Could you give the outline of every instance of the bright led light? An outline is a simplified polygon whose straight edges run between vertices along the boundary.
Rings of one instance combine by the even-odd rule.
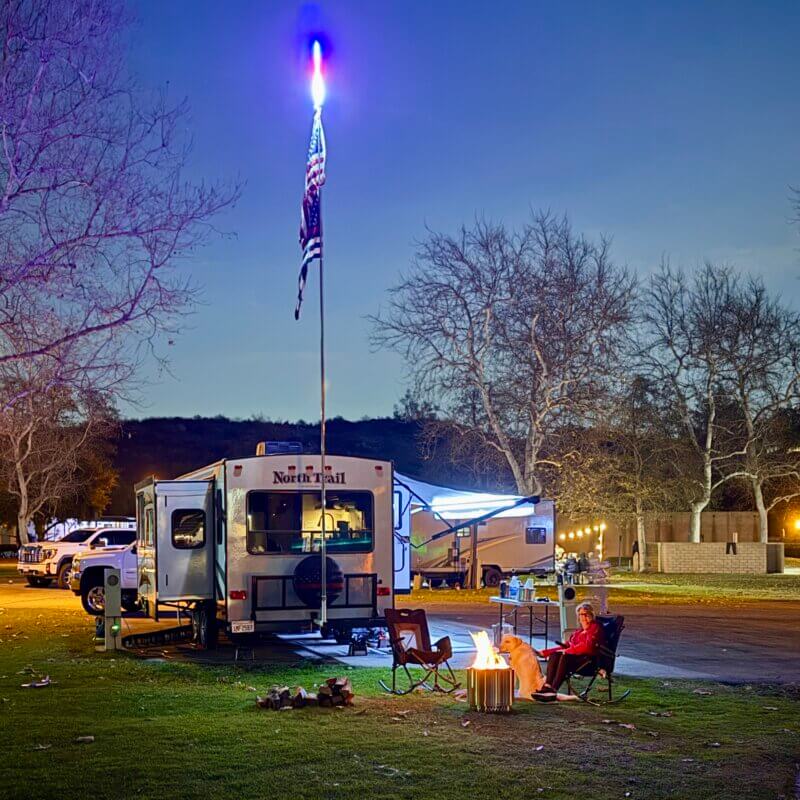
[[[530,508],[524,505],[513,508],[506,508],[512,503],[520,499],[516,496],[500,495],[480,493],[468,493],[464,492],[456,495],[435,496],[431,499],[430,510],[447,519],[470,519],[505,508],[508,510],[498,513],[498,518],[530,516]]]
[[[583,530],[578,530],[577,534],[578,538],[582,538],[584,535],[584,534]]]
[[[574,539],[575,537],[575,536],[574,532],[570,532],[568,535],[570,539]]]
[[[563,542],[566,538],[566,534],[562,533],[559,535],[559,539]]]
[[[322,63],[321,46],[319,41],[315,41],[312,48],[313,68],[313,74],[311,84],[311,91],[315,111],[321,109],[325,99],[325,85],[321,69]]]
[[[606,525],[605,523],[601,523],[600,525],[600,529],[601,531],[605,531],[607,526]]]

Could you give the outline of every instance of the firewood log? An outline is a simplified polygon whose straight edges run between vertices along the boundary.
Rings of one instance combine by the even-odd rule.
[[[309,696],[305,689],[301,686],[298,686],[292,699],[291,703],[294,708],[303,708],[309,701]]]

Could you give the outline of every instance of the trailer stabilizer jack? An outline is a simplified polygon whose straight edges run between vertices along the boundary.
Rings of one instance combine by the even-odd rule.
[[[191,640],[193,637],[193,627],[190,625],[183,625],[150,632],[126,635],[122,640],[123,647],[130,649],[162,645],[183,641]]]

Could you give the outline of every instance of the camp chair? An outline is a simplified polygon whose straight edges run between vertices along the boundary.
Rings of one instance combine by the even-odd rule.
[[[452,656],[452,648],[450,638],[446,636],[431,645],[426,615],[424,609],[385,609],[385,615],[393,656],[391,689],[383,680],[379,682],[385,691],[399,695],[406,695],[421,685],[428,690],[449,693],[460,687],[447,660]],[[409,686],[404,689],[397,689],[397,670],[399,666],[404,670]],[[421,667],[422,676],[416,679],[409,670],[409,665],[417,665]],[[433,685],[428,684],[433,675]],[[440,682],[444,683],[448,688],[443,687]]]
[[[621,634],[624,628],[624,615],[597,615],[597,621],[602,625],[604,636],[604,642],[595,656],[589,657],[567,677],[567,684],[569,693],[574,694],[583,701],[588,701],[589,693],[598,678],[604,679],[607,683],[607,689],[608,698],[605,702],[618,702],[624,699],[630,694],[630,690],[626,690],[623,694],[614,699],[613,694],[613,675],[617,650]],[[572,686],[572,679],[577,676],[589,678],[589,683],[580,693],[574,693]]]

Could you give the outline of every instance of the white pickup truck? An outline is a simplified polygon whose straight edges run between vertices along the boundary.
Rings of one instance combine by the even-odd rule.
[[[136,538],[135,521],[122,526],[106,527],[102,526],[77,528],[59,540],[53,542],[45,541],[20,547],[18,555],[18,572],[25,577],[30,585],[36,587],[47,587],[55,580],[58,588],[69,589],[73,557],[81,550],[105,547],[111,545],[127,545],[132,543]]]
[[[122,605],[126,611],[133,611],[139,608],[137,593],[137,577],[138,571],[136,541],[126,545],[109,545],[99,550],[81,550],[73,557],[70,583],[70,587],[75,594],[81,597],[82,605],[87,613],[93,615],[102,615],[105,605],[104,581],[106,569],[118,569],[121,575]]]

